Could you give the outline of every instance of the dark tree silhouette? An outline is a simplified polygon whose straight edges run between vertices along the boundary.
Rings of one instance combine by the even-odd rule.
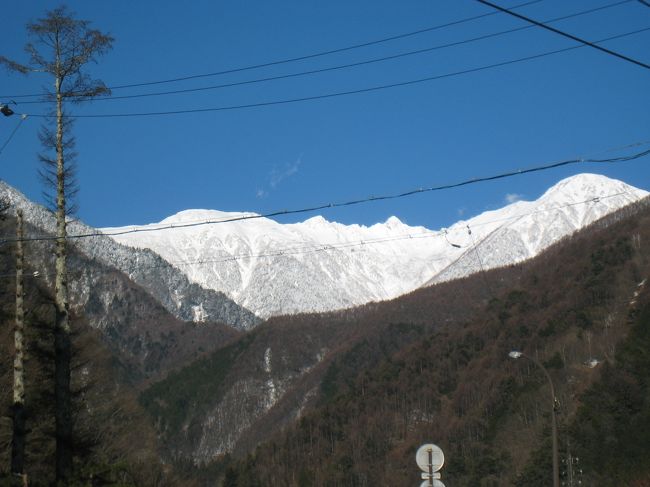
[[[91,29],[88,21],[75,19],[65,7],[60,7],[47,13],[45,17],[26,26],[31,41],[25,47],[30,56],[29,64],[24,65],[0,55],[0,63],[5,65],[8,69],[22,73],[44,73],[50,75],[54,82],[54,91],[45,93],[44,99],[53,103],[51,117],[47,118],[40,135],[45,152],[39,156],[44,165],[41,174],[45,181],[53,190],[52,197],[56,218],[56,258],[55,297],[56,316],[54,329],[55,351],[56,456],[56,466],[57,480],[64,482],[70,477],[72,466],[72,431],[73,425],[71,409],[70,376],[71,347],[67,271],[66,215],[72,210],[69,202],[75,191],[74,178],[74,138],[71,133],[72,119],[66,111],[67,102],[80,102],[109,92],[103,82],[91,79],[84,71],[86,65],[105,53],[112,47],[113,38],[97,30]]]

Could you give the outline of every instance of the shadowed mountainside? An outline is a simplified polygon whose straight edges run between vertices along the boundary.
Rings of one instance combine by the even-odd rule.
[[[145,391],[141,399],[156,419],[175,456],[205,463],[215,460],[208,472],[226,472],[227,485],[402,485],[418,481],[413,455],[420,442],[435,441],[449,457],[443,476],[455,485],[549,485],[546,450],[549,403],[545,381],[530,363],[509,361],[507,352],[516,347],[540,359],[550,371],[559,393],[563,454],[578,455],[585,446],[563,432],[574,423],[583,393],[609,368],[618,367],[617,347],[637,324],[635,315],[645,301],[644,279],[650,274],[650,212],[647,199],[620,211],[553,246],[533,261],[430,287],[389,302],[370,305],[345,312],[271,319],[224,350],[192,365]],[[218,385],[207,399],[196,392],[209,385],[214,374],[219,374]],[[638,463],[616,478],[631,479],[643,470]],[[585,479],[603,478],[596,465],[585,471]],[[228,450],[243,460],[229,463]],[[270,437],[249,458],[245,455]]]

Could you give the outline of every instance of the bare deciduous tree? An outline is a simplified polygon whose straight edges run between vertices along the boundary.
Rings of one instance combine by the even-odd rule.
[[[25,423],[25,390],[24,367],[24,310],[23,267],[24,257],[23,240],[24,236],[23,225],[23,212],[17,209],[16,214],[17,235],[16,250],[16,310],[14,334],[14,367],[13,390],[13,423],[11,469],[12,474],[24,476],[26,424]]]

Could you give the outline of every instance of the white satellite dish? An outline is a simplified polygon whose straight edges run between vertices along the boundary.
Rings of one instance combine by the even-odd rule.
[[[445,487],[445,485],[439,480],[433,479],[433,487]],[[431,484],[429,480],[425,480],[420,486],[421,487],[431,487]]]
[[[428,473],[431,466],[431,471],[436,472],[441,469],[444,464],[444,453],[439,447],[433,444],[424,444],[416,451],[416,462],[422,471]]]

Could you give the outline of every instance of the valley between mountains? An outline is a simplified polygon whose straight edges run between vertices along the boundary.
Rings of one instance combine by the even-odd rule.
[[[531,367],[508,361],[507,351],[518,348],[534,355],[549,369],[558,390],[563,455],[579,456],[587,485],[641,485],[650,473],[647,467],[647,373],[649,310],[647,279],[650,274],[650,205],[647,192],[601,176],[582,174],[559,182],[534,202],[521,201],[436,231],[407,225],[394,218],[370,227],[341,225],[316,216],[298,224],[280,224],[264,217],[219,224],[224,219],[251,215],[192,209],[152,225],[95,230],[77,221],[69,222],[74,248],[70,258],[71,295],[80,352],[74,378],[82,393],[79,431],[94,438],[93,463],[119,464],[138,485],[285,485],[289,486],[410,485],[418,480],[412,455],[419,444],[431,440],[443,448],[449,460],[442,474],[449,485],[546,485],[548,425],[543,378]],[[3,183],[1,195],[24,212],[30,238],[28,272],[38,271],[29,295],[33,343],[44,341],[38,323],[47,322],[52,290],[52,215]],[[10,334],[8,327],[0,337],[3,365],[2,384],[9,383]],[[47,437],[49,425],[45,409],[34,416],[32,434]],[[605,438],[614,453],[603,475],[598,439]],[[11,318],[11,282],[3,282],[3,320]],[[8,245],[0,253],[3,274],[12,273],[13,256]],[[30,366],[46,382],[49,374],[36,355]],[[52,452],[46,448],[32,454],[46,465]],[[11,215],[2,223],[3,235],[10,235],[14,221]],[[9,405],[9,387],[3,387],[1,406]],[[38,397],[40,383],[30,384],[31,395]],[[623,441],[631,441],[634,451],[624,450]]]

